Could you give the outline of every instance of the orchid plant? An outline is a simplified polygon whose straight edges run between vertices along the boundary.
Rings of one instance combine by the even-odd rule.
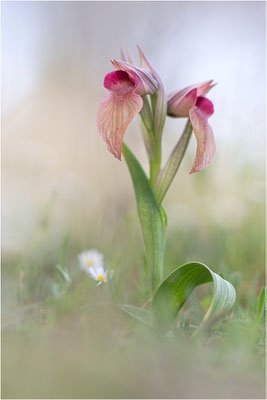
[[[215,154],[216,150],[213,132],[208,120],[214,111],[213,104],[206,96],[214,85],[212,80],[203,83],[192,85],[166,95],[162,81],[160,77],[139,46],[140,66],[134,64],[129,53],[121,51],[121,60],[110,60],[115,69],[104,77],[104,86],[108,93],[102,100],[97,111],[96,124],[99,132],[106,144],[109,151],[120,161],[123,154],[131,175],[135,193],[139,218],[142,230],[146,263],[148,267],[150,284],[150,304],[149,309],[140,308],[128,305],[122,307],[127,313],[148,325],[163,331],[167,331],[173,327],[179,311],[194,288],[207,282],[213,282],[213,297],[209,308],[201,324],[206,326],[207,321],[214,321],[231,310],[235,300],[235,291],[232,285],[202,263],[192,262],[177,268],[168,276],[164,280],[164,259],[167,218],[162,202],[177,172],[185,153],[193,131],[197,141],[196,156],[190,174],[201,171],[209,165]],[[130,122],[138,113],[141,117],[142,133],[150,169],[148,177],[139,162],[123,141],[125,133]],[[162,139],[165,120],[167,116],[179,118],[188,118],[184,130],[164,166],[161,159],[162,147]]]

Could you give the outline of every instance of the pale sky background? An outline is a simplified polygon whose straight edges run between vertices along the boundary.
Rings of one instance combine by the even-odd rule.
[[[108,153],[95,128],[95,115],[100,100],[106,94],[102,84],[105,74],[112,70],[110,58],[120,58],[120,47],[128,47],[137,58],[136,44],[140,45],[162,78],[167,92],[213,78],[218,84],[207,96],[214,102],[215,113],[210,120],[216,139],[218,152],[213,164],[216,172],[230,176],[247,164],[255,166],[255,182],[262,180],[264,167],[265,92],[265,49],[264,36],[265,2],[248,2],[2,2],[2,88],[3,250],[10,251],[23,246],[33,232],[42,208],[48,203],[53,193],[57,193],[59,214],[56,225],[61,225],[67,212],[87,208],[87,212],[93,212],[110,199],[114,202],[131,189],[127,170]],[[168,119],[164,139],[166,143],[165,157],[175,142],[185,121]],[[137,117],[126,134],[126,141],[134,147],[140,159],[144,159]],[[189,151],[193,158],[196,143],[192,140]]]

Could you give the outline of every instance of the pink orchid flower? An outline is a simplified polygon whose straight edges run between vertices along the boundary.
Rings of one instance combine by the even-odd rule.
[[[129,124],[136,114],[140,112],[143,106],[142,96],[155,93],[158,88],[158,83],[152,75],[150,71],[135,66],[125,61],[111,60],[112,63],[116,70],[106,75],[104,81],[104,87],[108,90],[108,95],[103,98],[97,111],[96,124],[101,136],[106,143],[109,151],[118,159],[121,160],[121,155],[123,139],[126,130]]]
[[[168,106],[168,115],[175,117],[189,117],[197,140],[197,150],[195,160],[192,168],[189,174],[203,170],[211,161],[214,156],[216,151],[216,147],[213,132],[211,127],[209,124],[208,119],[214,112],[213,103],[205,97],[206,93],[216,84],[212,84],[212,80],[199,84],[193,85],[172,93],[167,96]]]

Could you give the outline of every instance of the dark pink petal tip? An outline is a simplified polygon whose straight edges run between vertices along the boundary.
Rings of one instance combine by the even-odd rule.
[[[132,79],[127,72],[119,70],[118,71],[114,71],[106,75],[104,79],[104,86],[107,90],[112,91],[119,93],[125,94],[134,90],[135,88],[135,83]]]
[[[207,116],[207,118],[211,116],[214,112],[214,107],[212,102],[208,99],[200,96],[200,97],[197,98],[196,107]]]

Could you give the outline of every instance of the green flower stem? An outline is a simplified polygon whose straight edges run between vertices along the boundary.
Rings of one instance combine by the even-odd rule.
[[[143,120],[142,122],[142,133],[145,146],[149,162],[150,163],[152,162],[154,155],[153,139],[151,139],[153,136],[153,131],[148,131],[145,126]]]
[[[148,157],[150,163],[154,157],[154,139],[153,122],[153,118],[151,108],[147,96],[143,96],[143,106],[140,115],[142,122],[142,133],[146,150]]]
[[[146,129],[152,140],[153,136],[153,118],[151,109],[147,96],[144,96],[142,97],[143,101],[143,105],[142,109],[140,113],[141,118]]]

